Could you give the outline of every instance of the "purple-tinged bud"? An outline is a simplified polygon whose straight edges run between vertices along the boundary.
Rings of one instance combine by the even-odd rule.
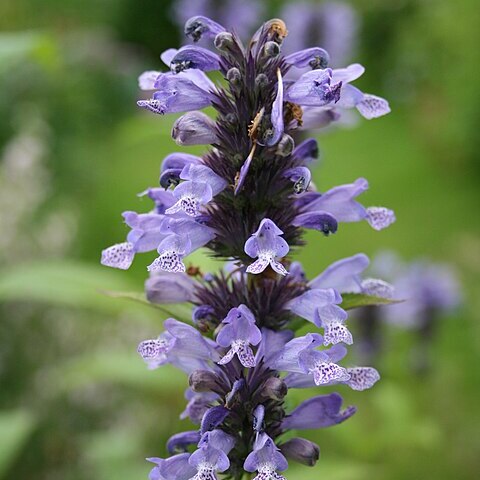
[[[185,24],[184,31],[185,35],[191,38],[194,42],[198,42],[202,37],[209,38],[209,39],[213,38],[220,33],[225,31],[225,28],[221,25],[207,17],[201,16],[194,16],[188,20]]]
[[[229,83],[234,86],[239,86],[241,83],[242,78],[239,69],[235,67],[233,67],[227,71],[226,77]]]
[[[216,374],[210,371],[206,370],[194,370],[189,377],[189,385],[191,389],[195,392],[199,393],[204,392],[208,392],[218,390],[218,378]]]
[[[215,311],[214,308],[209,305],[201,305],[196,307],[195,307],[192,313],[192,319],[195,324],[200,328],[202,326],[206,326],[215,319],[214,315]]]
[[[279,44],[273,41],[270,41],[265,43],[264,48],[264,55],[267,57],[273,57],[271,58],[278,56],[280,52],[280,48]]]
[[[230,32],[221,32],[215,37],[214,44],[217,49],[224,52],[228,52],[235,44],[235,42],[233,36]]]
[[[283,380],[277,377],[270,377],[264,383],[260,390],[260,396],[261,400],[271,400],[281,401],[286,395],[288,391],[288,387]]]
[[[145,289],[147,300],[152,303],[161,304],[174,303],[191,302],[195,300],[194,291],[196,283],[191,277],[185,274],[164,272],[156,272],[149,277],[145,283]]]
[[[281,157],[285,157],[289,156],[292,152],[295,146],[293,138],[289,135],[285,134],[283,134],[277,146],[276,154]]]
[[[280,446],[280,450],[289,460],[293,460],[304,465],[310,466],[314,466],[319,459],[320,451],[318,445],[306,439],[296,437],[286,442]]]
[[[204,113],[197,111],[192,111],[182,116],[175,121],[172,130],[172,137],[178,145],[184,146],[197,145],[215,144],[218,140],[216,132],[216,123]]]

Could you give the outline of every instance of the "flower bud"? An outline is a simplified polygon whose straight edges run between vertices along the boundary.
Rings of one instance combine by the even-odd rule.
[[[277,18],[275,18],[270,20],[265,23],[265,27],[268,33],[268,37],[273,41],[278,43],[282,43],[284,39],[288,34],[288,30],[287,29],[284,21]]]
[[[277,146],[276,154],[281,157],[285,157],[289,156],[292,152],[295,146],[294,141],[292,137],[286,134],[283,134]]]
[[[265,43],[264,48],[264,55],[267,57],[274,57],[278,56],[280,52],[280,48],[279,44],[273,41],[270,41]]]
[[[221,51],[227,51],[234,46],[234,42],[233,35],[229,32],[221,32],[215,37],[214,44],[217,49]]]
[[[189,379],[189,385],[192,390],[197,393],[204,392],[214,391],[218,387],[217,380],[217,375],[212,372],[205,370],[195,370],[190,374]]]
[[[214,315],[215,311],[212,306],[206,305],[201,305],[194,308],[192,314],[192,319],[199,331],[203,333],[207,333],[213,330],[217,326],[218,322]]]
[[[216,123],[204,113],[197,111],[192,111],[182,116],[175,121],[172,130],[172,137],[178,145],[184,146],[195,145],[203,145],[216,143],[218,140],[216,133]]]
[[[269,85],[270,81],[267,75],[266,75],[262,73],[258,75],[257,76],[255,80],[256,86],[260,89],[262,89]]]
[[[234,67],[227,71],[226,77],[228,81],[231,85],[238,86],[241,84],[241,74],[238,68]]]
[[[261,389],[260,397],[264,400],[270,399],[277,400],[282,400],[286,395],[288,391],[288,387],[283,380],[277,377],[271,377],[266,380]]]
[[[280,450],[287,458],[308,466],[314,466],[319,459],[320,451],[318,445],[306,439],[297,437],[290,440],[280,446]]]

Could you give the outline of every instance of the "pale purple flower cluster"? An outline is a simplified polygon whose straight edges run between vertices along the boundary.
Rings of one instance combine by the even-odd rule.
[[[176,152],[165,157],[160,171],[160,186],[143,192],[155,205],[149,213],[123,212],[129,231],[126,241],[103,250],[102,264],[127,270],[138,252],[158,251],[158,256],[147,268],[152,273],[145,286],[148,301],[159,304],[188,302],[193,305],[191,320],[167,319],[161,336],[141,342],[137,351],[152,370],[169,362],[189,375],[186,410],[180,415],[198,425],[197,429],[174,435],[167,443],[170,459],[149,458],[155,465],[150,476],[151,480],[215,479],[220,472],[227,478],[241,479],[245,472],[256,472],[256,480],[281,479],[288,459],[312,466],[320,456],[317,444],[299,437],[284,440],[286,431],[328,427],[343,422],[355,412],[354,406],[342,410],[342,399],[337,393],[312,397],[292,411],[287,411],[283,401],[289,389],[344,384],[355,390],[370,389],[380,377],[375,368],[353,366],[341,363],[354,339],[347,326],[347,315],[342,294],[365,296],[377,295],[387,285],[378,280],[360,278],[369,261],[362,253],[335,263],[309,282],[300,264],[289,259],[290,248],[302,245],[303,229],[315,229],[326,235],[336,232],[341,223],[365,221],[379,231],[396,220],[392,211],[383,207],[365,207],[356,200],[369,186],[364,178],[320,193],[313,187],[309,165],[318,155],[317,141],[309,138],[296,146],[292,134],[303,126],[307,114],[312,124],[323,125],[335,120],[341,110],[355,108],[368,119],[389,113],[388,103],[351,85],[364,71],[358,64],[336,70],[328,68],[329,54],[318,46],[284,56],[280,52],[288,32],[282,20],[272,19],[260,27],[247,46],[223,26],[201,15],[188,19],[184,31],[195,41],[210,40],[212,49],[191,45],[161,54],[169,72],[148,71],[140,77],[140,88],[153,91],[152,97],[139,101],[137,105],[156,114],[186,112],[173,125],[172,136],[179,145],[212,144],[212,149],[202,157]],[[213,255],[229,261],[221,272],[205,274],[185,264],[185,257],[200,247],[206,247]],[[304,320],[312,323],[313,332],[294,338],[295,324]],[[213,84],[206,72],[219,71],[226,81]],[[211,105],[218,112],[215,120],[198,110]],[[310,69],[293,80],[286,80],[289,70]]]
[[[388,308],[381,309],[381,316],[386,322],[407,328],[421,329],[435,317],[447,314],[458,308],[461,304],[462,300],[460,283],[454,270],[450,265],[425,259],[418,259],[412,262],[401,261],[395,254],[385,252],[376,257],[372,265],[372,271],[376,274],[377,272],[389,279],[395,289],[395,298],[403,301]]]

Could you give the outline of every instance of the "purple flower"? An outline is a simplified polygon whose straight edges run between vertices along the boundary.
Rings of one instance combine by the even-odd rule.
[[[299,355],[299,363],[304,372],[309,375],[313,375],[314,385],[326,385],[337,382],[345,382],[350,379],[350,375],[346,369],[336,363],[344,357],[346,353],[346,349],[340,345],[336,345],[327,350],[320,351],[311,349],[303,352]],[[289,385],[288,380],[286,385]]]
[[[150,111],[157,114],[176,113],[199,109],[209,106],[212,100],[211,94],[198,86],[188,78],[172,75],[168,73],[158,75],[153,87],[158,90],[153,95],[152,99],[138,101],[137,105]]]
[[[282,428],[286,430],[294,429],[298,430],[324,428],[341,423],[349,418],[356,412],[356,408],[351,406],[342,411],[341,409],[343,400],[341,396],[335,392],[331,394],[317,396],[303,402],[286,417],[282,422]]]
[[[342,82],[333,80],[333,70],[328,68],[323,70],[313,70],[304,74],[288,88],[285,97],[289,101],[304,106],[311,106],[322,107],[326,105],[335,103],[340,100],[340,94],[342,86]]]
[[[215,350],[202,336],[196,329],[186,324],[171,318],[164,321],[165,332],[156,339],[146,340],[140,343],[137,350],[140,355],[151,369],[156,368],[166,363],[170,363],[188,373],[192,372],[199,369],[210,369],[209,365],[213,365],[211,362],[218,360],[218,354]]]
[[[229,468],[230,464],[227,454],[233,446],[229,436],[220,431],[215,431],[219,433],[214,435],[214,431],[205,434],[200,441],[198,449],[190,456],[189,461],[190,465],[196,468],[197,472],[190,480],[213,480],[217,479],[216,472],[223,472]]]
[[[207,204],[213,197],[212,187],[207,183],[192,181],[186,181],[175,187],[175,188],[173,193],[178,200],[173,206],[166,210],[166,214],[173,214],[182,211],[191,216],[197,216],[199,213],[200,206]]]
[[[417,260],[410,263],[403,262],[391,254],[385,254],[377,256],[372,265],[372,273],[384,276],[392,282],[390,293],[388,287],[382,290],[382,286],[375,285],[374,289],[392,297],[402,300],[400,303],[386,307],[380,307],[382,317],[386,322],[406,328],[423,329],[443,315],[450,313],[460,306],[461,302],[460,284],[453,268],[447,264],[437,263],[424,259]],[[373,289],[370,279],[364,279],[365,288]]]
[[[185,219],[172,219],[164,225],[165,236],[156,249],[160,255],[146,268],[151,272],[153,272],[161,270],[174,273],[185,272],[186,268],[182,260],[187,255],[209,242],[214,236],[213,232],[207,227],[194,221]]]
[[[328,99],[328,90],[327,85],[331,83],[335,85],[335,109],[345,110],[356,108],[363,117],[367,119],[377,118],[387,114],[391,111],[387,100],[377,96],[363,93],[357,88],[349,84],[358,78],[363,74],[365,70],[363,66],[359,64],[352,64],[345,68],[330,70],[330,75],[329,80],[325,79],[323,84],[326,89]],[[311,94],[304,104],[311,107],[321,107],[310,110],[309,115],[313,117],[317,116],[321,117],[325,115],[325,106],[331,102],[322,103],[314,102]],[[294,86],[300,82],[295,91],[303,92],[307,94],[305,90],[308,84],[308,81],[315,78],[314,71],[303,75]]]
[[[198,430],[183,432],[176,434],[169,438],[167,442],[167,449],[170,454],[181,452],[186,452],[190,445],[197,444],[200,440],[201,435]]]
[[[287,342],[281,350],[280,348],[270,360],[269,364],[274,370],[285,371],[295,373],[304,373],[303,367],[300,364],[299,358],[302,353],[306,351],[311,350],[323,344],[323,338],[320,334],[314,333],[308,333],[307,335],[295,338]]]
[[[203,417],[206,412],[210,407],[214,401],[218,399],[218,394],[211,392],[193,392],[190,388],[186,390],[185,396],[188,401],[185,410],[181,413],[180,418],[182,419],[189,418],[192,422],[199,425]]]
[[[207,432],[214,429],[220,425],[230,414],[230,410],[223,406],[220,405],[209,408],[205,413],[202,418],[200,430],[203,436]]]
[[[254,444],[253,450],[247,457],[244,464],[244,469],[248,472],[253,472],[257,471],[258,473],[254,480],[270,480],[268,479],[284,480],[283,476],[278,474],[277,471],[285,471],[288,467],[288,462],[270,437],[266,433],[262,433],[257,438]]]
[[[175,19],[181,27],[185,24],[185,33],[196,42],[196,37],[187,31],[187,27],[193,29],[194,20],[200,24],[195,31],[201,33],[201,39],[212,39],[213,34],[220,28],[215,26],[211,18],[228,28],[234,28],[239,37],[243,39],[253,31],[257,24],[259,18],[263,16],[264,5],[253,0],[243,0],[241,3],[236,0],[225,0],[220,3],[210,0],[196,0],[192,2],[188,0],[177,0],[174,4],[173,14]],[[205,26],[208,26],[208,31],[204,32]],[[206,19],[202,15],[206,15],[210,18]]]
[[[361,275],[367,268],[370,262],[367,256],[363,254],[358,254],[351,257],[347,257],[332,264],[316,277],[309,282],[309,286],[314,289],[333,288],[341,292],[346,292],[357,293],[362,291],[362,282]]]
[[[363,254],[358,254],[335,262],[308,283],[309,287],[314,289],[319,288],[326,288],[330,286],[342,293],[361,293],[368,295],[385,298],[393,298],[394,292],[393,286],[386,282],[380,279],[368,278],[362,278],[362,274],[367,268],[370,262],[367,256]]]
[[[148,461],[157,465],[150,471],[149,480],[188,480],[195,474],[196,469],[189,464],[190,453],[183,453],[181,454],[175,455],[167,459],[163,459],[155,457],[147,458]]]
[[[328,213],[321,211],[317,211],[313,212],[308,212],[297,215],[294,219],[292,223],[294,226],[321,231],[325,236],[336,233],[338,227],[338,223],[335,217]]]
[[[327,51],[321,48],[317,47],[313,47],[298,51],[285,57],[285,62],[297,68],[302,68],[309,67],[312,69],[322,69],[326,68],[330,60],[329,55]]]
[[[164,212],[167,214],[173,214],[182,211],[191,216],[197,216],[200,212],[200,207],[208,203],[212,198],[223,190],[227,186],[227,182],[221,177],[216,174],[208,167],[204,165],[188,163],[181,171],[179,178],[187,181],[183,182],[176,186],[173,192],[174,196],[179,200]]]
[[[302,214],[318,214],[318,212],[326,213],[331,215],[339,222],[353,222],[365,220],[376,230],[381,230],[387,227],[395,221],[395,216],[393,211],[382,207],[372,207],[366,208],[355,200],[356,197],[368,189],[368,183],[365,179],[359,178],[353,183],[335,187],[322,194],[315,194],[309,197],[308,202],[301,207]]]
[[[338,292],[334,289],[315,289],[309,290],[300,296],[290,301],[287,306],[292,312],[313,323],[317,326],[324,329],[324,345],[335,344],[342,342],[351,345],[353,341],[352,335],[344,324],[348,314],[337,304],[341,303],[342,299]]]
[[[258,274],[264,271],[269,264],[274,271],[282,275],[286,275],[288,273],[282,264],[274,259],[285,257],[288,253],[289,247],[286,241],[280,237],[283,233],[272,220],[265,218],[261,221],[258,230],[246,241],[244,249],[248,256],[258,259],[246,268],[248,273]]]
[[[197,69],[203,71],[207,71],[218,70],[220,67],[220,59],[218,55],[204,48],[197,46],[185,46],[180,49],[173,57],[170,62],[170,67],[173,73],[177,74],[186,70],[193,69]]]
[[[312,138],[305,140],[295,147],[292,153],[292,156],[300,160],[305,164],[308,164],[318,159],[319,153],[318,143],[316,139]]]
[[[250,368],[256,365],[255,359],[252,351],[249,345],[257,345],[261,342],[262,335],[259,329],[255,324],[255,318],[249,309],[244,305],[240,305],[239,307],[231,309],[226,318],[222,321],[225,325],[220,331],[216,339],[217,343],[223,347],[230,347],[230,349],[224,357],[218,363],[222,365],[231,361],[236,354],[241,364],[245,367]]]
[[[189,18],[185,24],[185,35],[191,37],[194,42],[198,42],[202,38],[214,39],[218,34],[225,31],[224,27],[211,19],[204,16],[194,16],[191,18]]]

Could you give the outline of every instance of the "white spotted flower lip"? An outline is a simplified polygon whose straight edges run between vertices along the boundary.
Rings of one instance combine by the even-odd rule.
[[[283,233],[275,224],[272,220],[265,218],[261,222],[257,231],[249,238],[245,244],[245,251],[251,258],[257,258],[257,260],[246,268],[248,273],[258,274],[262,272],[270,265],[274,271],[282,275],[288,275],[286,269],[276,258],[284,257],[288,254],[289,248],[288,244],[281,236]]]

